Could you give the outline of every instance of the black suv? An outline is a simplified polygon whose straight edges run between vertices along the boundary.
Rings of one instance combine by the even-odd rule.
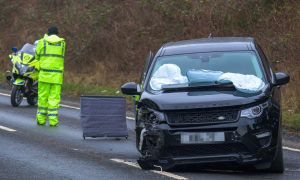
[[[136,136],[136,145],[142,157],[137,161],[143,169],[149,169],[156,165],[166,169],[172,168],[176,165],[189,164],[199,164],[226,163],[241,165],[249,165],[257,168],[280,173],[284,172],[282,149],[280,92],[280,86],[289,83],[289,76],[281,72],[274,73],[260,47],[253,38],[235,37],[224,37],[220,38],[207,38],[174,42],[163,45],[154,56],[150,54],[139,84],[132,82],[124,84],[121,89],[124,94],[136,96]],[[220,75],[229,74],[232,79],[219,81]]]

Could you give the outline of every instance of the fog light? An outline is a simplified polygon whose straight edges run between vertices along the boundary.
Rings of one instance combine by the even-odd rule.
[[[271,132],[262,132],[264,133],[257,134],[256,137],[258,138],[259,142],[262,147],[268,147],[271,143]]]
[[[257,134],[256,137],[260,139],[260,138],[264,138],[272,135],[271,134],[270,132],[265,132],[263,133]]]

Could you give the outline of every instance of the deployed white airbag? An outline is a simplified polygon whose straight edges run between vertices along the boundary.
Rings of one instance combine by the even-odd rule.
[[[219,77],[218,81],[221,82],[231,81],[237,90],[238,90],[245,93],[254,93],[259,91],[263,89],[265,85],[265,83],[259,78],[253,75],[246,75],[235,73],[224,73]]]
[[[189,83],[207,83],[216,82],[220,76],[221,75],[224,73],[220,71],[216,71],[206,70],[200,69],[202,70],[189,70],[187,73],[187,77],[189,81]]]
[[[177,65],[173,64],[165,64],[158,68],[158,69],[153,75],[150,81],[150,85],[153,90],[160,90],[162,89],[162,85],[166,85],[181,84],[188,83],[188,80],[186,76],[182,76],[181,71],[181,70]]]

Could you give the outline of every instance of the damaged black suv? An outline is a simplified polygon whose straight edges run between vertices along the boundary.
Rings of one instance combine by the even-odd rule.
[[[260,47],[253,38],[225,37],[221,38],[208,38],[173,42],[163,45],[153,57],[152,53],[148,58],[139,84],[132,82],[124,84],[121,89],[124,94],[136,96],[136,146],[142,156],[138,161],[143,170],[158,166],[167,169],[184,164],[211,164],[220,163],[252,166],[258,169],[263,169],[272,172],[282,173],[284,170],[282,148],[281,121],[280,86],[289,83],[289,76],[281,72],[274,73]]]

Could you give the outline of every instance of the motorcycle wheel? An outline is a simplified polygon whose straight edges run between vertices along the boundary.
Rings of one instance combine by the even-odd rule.
[[[34,93],[30,95],[27,97],[27,102],[28,104],[33,106],[37,104],[37,95]]]
[[[13,107],[16,107],[20,105],[23,99],[23,94],[22,90],[20,86],[13,86],[11,94],[11,103]]]

